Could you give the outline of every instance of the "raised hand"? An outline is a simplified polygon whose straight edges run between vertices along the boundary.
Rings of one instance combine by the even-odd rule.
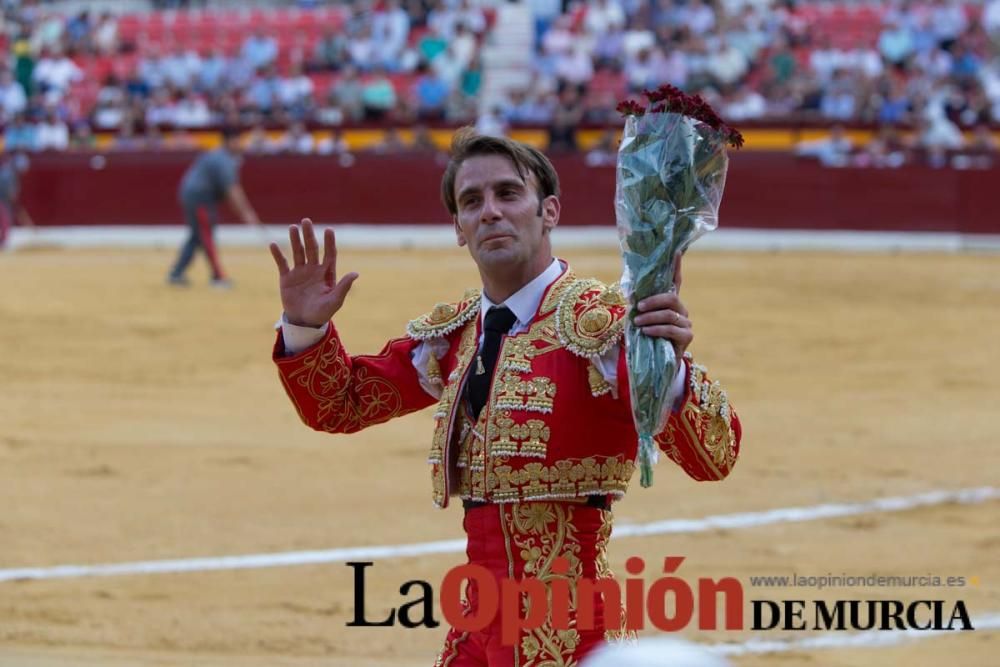
[[[347,273],[338,282],[336,270],[337,252],[334,233],[330,228],[324,232],[324,253],[322,263],[319,258],[319,251],[312,221],[306,217],[301,223],[301,233],[298,225],[289,226],[289,237],[294,265],[290,267],[278,244],[272,242],[269,247],[278,269],[280,294],[285,316],[289,323],[302,326],[321,327],[343,306],[345,298],[358,274],[354,272]]]
[[[641,301],[638,305],[641,314],[634,318],[634,323],[639,326],[644,334],[668,339],[673,344],[677,358],[680,359],[693,340],[692,324],[687,309],[681,301],[678,293],[682,282],[681,267],[681,257],[677,256],[676,260],[673,289],[669,292],[653,295]]]

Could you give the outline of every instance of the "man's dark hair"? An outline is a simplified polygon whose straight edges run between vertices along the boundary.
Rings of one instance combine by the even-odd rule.
[[[539,199],[539,214],[541,214],[541,201],[552,195],[559,196],[559,187],[558,176],[551,162],[541,151],[511,139],[477,134],[472,127],[464,127],[455,132],[452,139],[450,159],[441,181],[441,199],[451,215],[457,215],[457,203],[454,188],[457,173],[464,161],[472,157],[484,155],[498,155],[509,158],[520,178],[526,182],[528,174],[534,174],[537,183]]]

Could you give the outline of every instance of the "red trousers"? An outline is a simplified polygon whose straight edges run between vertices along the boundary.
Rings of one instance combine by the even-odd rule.
[[[496,577],[498,585],[505,579],[535,578],[545,583],[551,600],[551,583],[559,578],[577,580],[581,578],[598,579],[612,576],[607,563],[606,546],[611,530],[611,512],[577,503],[555,501],[493,504],[466,510],[464,526],[468,538],[467,551],[468,562],[486,568]],[[538,628],[520,630],[514,645],[504,645],[501,635],[502,608],[487,627],[477,632],[463,632],[451,627],[434,667],[517,667],[575,665],[588,653],[605,642],[603,600],[598,594],[595,598],[594,630],[576,629],[575,604],[570,605],[570,630],[558,630],[550,626],[551,614],[546,614],[545,622]],[[470,581],[465,590],[465,614],[477,614],[479,610],[479,594],[475,581]],[[552,573],[552,560],[560,555],[570,562],[569,572],[565,575]]]

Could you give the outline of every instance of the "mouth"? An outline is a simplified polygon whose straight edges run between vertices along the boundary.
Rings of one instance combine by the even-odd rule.
[[[481,240],[481,243],[485,243],[493,241],[497,241],[514,238],[509,234],[494,234],[486,237]]]

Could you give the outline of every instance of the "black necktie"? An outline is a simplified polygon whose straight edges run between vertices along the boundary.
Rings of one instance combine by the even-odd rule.
[[[514,313],[505,306],[495,306],[490,308],[485,317],[484,326],[484,339],[477,358],[474,362],[472,372],[468,380],[468,391],[473,413],[473,419],[477,419],[488,398],[490,386],[498,355],[502,336],[508,333],[516,320]]]

